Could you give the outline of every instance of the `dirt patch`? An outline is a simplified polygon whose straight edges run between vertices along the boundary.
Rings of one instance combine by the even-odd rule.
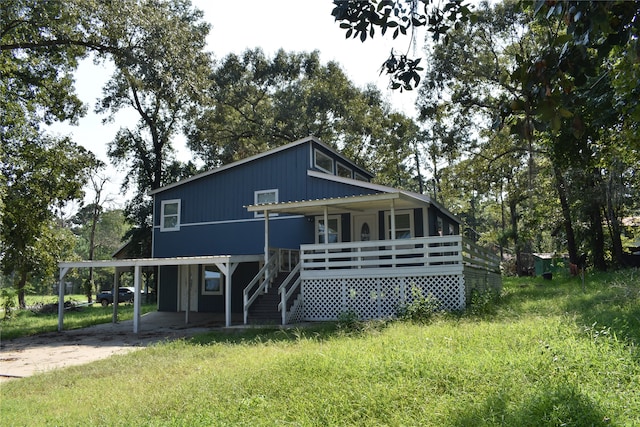
[[[126,321],[115,324],[105,324],[82,329],[42,334],[0,342],[0,382],[20,378],[55,369],[92,362],[117,354],[123,354],[143,348],[151,344],[183,338],[224,326],[221,319],[210,316],[198,316],[191,314],[189,323],[185,324],[185,313],[149,313],[141,318],[139,333],[133,333],[133,321]]]

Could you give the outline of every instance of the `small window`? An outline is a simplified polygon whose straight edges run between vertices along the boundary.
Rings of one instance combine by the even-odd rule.
[[[341,177],[350,178],[352,178],[352,170],[346,166],[338,162],[337,165],[337,175]]]
[[[337,243],[341,241],[341,225],[340,216],[328,216],[328,243]],[[325,243],[325,226],[323,217],[316,217],[316,243],[320,244]]]
[[[213,265],[204,265],[203,270],[202,295],[222,295],[223,292],[224,276],[219,270],[217,266]]]
[[[161,214],[160,225],[161,231],[176,231],[180,230],[180,222],[181,202],[178,198],[177,200],[166,200],[161,202]]]
[[[354,179],[361,181],[368,182],[369,182],[368,178],[361,174],[357,172],[355,172],[354,175]]]
[[[254,205],[271,204],[278,203],[279,197],[278,193],[278,189],[270,189],[268,190],[259,190],[254,192]],[[261,212],[254,212],[254,217],[264,217],[264,214]],[[270,216],[277,216],[277,214],[270,214]]]
[[[404,212],[395,212],[395,239],[409,239],[413,237],[413,216],[411,211]],[[387,235],[390,240],[391,238],[391,226],[390,213],[387,216]]]
[[[437,217],[437,235],[442,236],[444,235],[444,229],[443,220],[441,217]]]
[[[327,173],[334,174],[333,165],[333,159],[327,155],[316,149],[315,152],[315,167]]]

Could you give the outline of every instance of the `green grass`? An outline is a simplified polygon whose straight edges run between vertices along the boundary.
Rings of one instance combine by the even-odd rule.
[[[637,346],[640,332],[640,270],[589,276],[584,294],[579,279],[561,278],[548,282],[532,279],[506,279],[503,300],[480,315],[437,315],[429,324],[371,322],[356,329],[341,329],[333,325],[319,325],[310,329],[278,330],[250,330],[239,333],[212,332],[192,339],[158,345],[91,364],[46,373],[2,384],[0,406],[2,425],[42,425],[261,426],[284,425],[309,426],[345,425],[508,426],[640,426],[640,353]]]
[[[0,315],[0,338],[4,340],[33,335],[40,333],[57,331],[58,325],[57,306],[54,312],[44,314],[30,309],[15,311],[10,319],[2,319],[4,312]],[[113,306],[103,307],[98,303],[91,306],[82,306],[74,310],[66,310],[64,316],[64,329],[77,329],[99,324],[112,322]],[[27,306],[31,307],[38,304],[57,304],[58,296],[28,296],[26,300]],[[133,305],[129,303],[121,303],[118,308],[118,320],[128,320],[133,318]],[[78,303],[86,303],[86,297],[79,295],[66,295],[64,301],[74,301]],[[141,304],[141,314],[156,310],[156,303],[151,304]]]

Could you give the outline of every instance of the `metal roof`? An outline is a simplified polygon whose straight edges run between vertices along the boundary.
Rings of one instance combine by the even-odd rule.
[[[392,202],[395,209],[408,209],[426,204],[427,202],[400,191],[365,195],[350,196],[286,202],[262,204],[245,206],[249,212],[263,212],[311,215],[322,215],[326,206],[328,211],[332,213],[350,211],[354,212],[371,210],[375,209],[382,210],[388,210]]]

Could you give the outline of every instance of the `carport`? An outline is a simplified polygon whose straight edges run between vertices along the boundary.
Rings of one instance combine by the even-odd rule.
[[[227,255],[225,256],[210,256],[166,258],[127,259],[119,260],[83,261],[67,261],[58,263],[60,270],[59,282],[58,331],[62,331],[64,322],[64,296],[65,292],[64,277],[73,268],[105,268],[109,267],[122,268],[133,268],[134,274],[134,307],[133,332],[138,334],[140,322],[141,282],[141,272],[143,267],[194,265],[216,265],[225,278],[225,323],[227,327],[231,326],[231,298],[232,276],[239,263],[262,261],[262,255]],[[189,309],[185,314],[185,323],[188,323]],[[114,297],[117,301],[117,292]]]

